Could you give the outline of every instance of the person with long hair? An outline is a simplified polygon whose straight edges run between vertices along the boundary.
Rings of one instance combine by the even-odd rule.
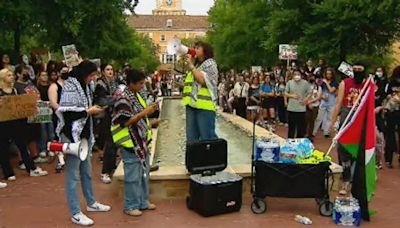
[[[251,79],[251,83],[248,94],[247,113],[247,119],[252,122],[253,118],[257,118],[257,124],[262,125],[261,121],[262,119],[262,115],[257,115],[259,112],[261,103],[260,94],[260,88],[259,77],[255,76]]]
[[[277,82],[274,89],[276,97],[276,109],[280,125],[284,125],[287,124],[287,120],[286,107],[287,102],[284,100],[286,99],[284,95],[285,93],[286,84],[284,76],[280,76],[277,78]]]
[[[330,136],[330,132],[331,120],[336,99],[336,91],[339,85],[335,81],[335,70],[332,68],[328,68],[324,73],[324,77],[318,91],[318,97],[321,102],[319,108],[317,117],[315,121],[314,128],[312,133],[312,137],[315,137],[318,131],[322,124],[323,135],[327,138]]]
[[[347,78],[343,80],[339,85],[336,101],[334,109],[332,116],[332,121],[330,129],[333,131],[340,112],[339,125],[342,126],[346,118],[361,92],[363,86],[367,76],[365,66],[364,64],[358,63],[353,65],[354,77]],[[339,163],[343,166],[342,179],[342,185],[339,194],[343,195],[347,195],[348,190],[350,189],[351,175],[352,157],[339,143],[338,147],[338,151]]]
[[[97,202],[93,194],[92,181],[92,175],[91,154],[94,143],[93,125],[92,116],[100,113],[105,110],[100,107],[92,104],[91,92],[89,88],[89,84],[95,77],[97,73],[97,68],[95,64],[86,60],[73,68],[63,86],[60,101],[56,113],[59,119],[58,125],[56,131],[60,141],[66,143],[79,143],[84,139],[88,141],[88,154],[85,160],[82,161],[79,157],[71,154],[66,154],[66,178],[65,185],[68,209],[71,215],[72,222],[81,225],[86,226],[94,224],[94,221],[83,214],[80,208],[79,201],[78,188],[77,188],[79,177],[82,185],[82,191],[86,200],[87,211],[92,212],[103,212],[110,211],[111,207]]]
[[[54,132],[55,132],[58,122],[58,117],[56,116],[56,112],[59,106],[59,104],[61,97],[62,90],[65,81],[68,77],[69,68],[65,65],[62,65],[60,71],[60,75],[57,80],[51,84],[48,90],[48,96],[51,108],[52,108],[53,112],[52,120],[54,129],[53,128]],[[63,169],[64,167],[65,166],[58,161],[56,167],[56,173],[60,173]],[[56,136],[55,134],[53,139],[58,140],[57,134]]]
[[[216,104],[218,97],[217,93],[218,73],[217,64],[213,58],[214,56],[213,49],[210,44],[198,40],[195,45],[195,50],[196,54],[193,62],[192,55],[185,55],[185,62],[189,70],[186,76],[185,85],[183,92],[183,103],[186,107],[186,135],[188,143],[196,141],[213,139],[218,138],[215,131],[216,109]]]
[[[22,160],[27,172],[34,177],[47,175],[48,173],[35,165],[33,159],[31,158],[27,149],[27,144],[26,139],[21,133],[25,131],[26,124],[24,119],[20,119],[16,120],[12,120],[8,121],[0,122],[0,164],[2,168],[5,179],[12,181],[16,180],[15,174],[10,164],[9,157],[9,151],[7,151],[10,146],[10,142],[13,141],[16,145],[19,150]],[[13,96],[18,95],[18,93],[14,86],[14,75],[12,71],[8,69],[0,70],[0,99],[4,96]]]
[[[117,149],[114,144],[112,140],[111,129],[111,116],[115,100],[113,97],[113,95],[116,90],[118,86],[114,72],[112,64],[102,64],[100,68],[101,70],[101,78],[97,82],[96,87],[94,93],[94,103],[106,108],[105,109],[104,115],[100,118],[100,122],[98,126],[99,130],[99,140],[102,140],[104,142],[103,151],[103,165],[100,179],[103,183],[107,184],[111,183],[111,176],[113,172],[116,168],[116,153]]]
[[[271,83],[270,76],[266,75],[264,79],[264,83],[261,87],[261,91],[260,95],[262,98],[263,119],[266,121],[267,126],[270,126],[270,131],[275,131],[275,91],[274,87]]]

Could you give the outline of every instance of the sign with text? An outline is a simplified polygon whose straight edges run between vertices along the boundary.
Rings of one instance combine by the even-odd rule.
[[[279,46],[279,59],[284,60],[296,60],[297,58],[297,45],[281,44]]]
[[[79,64],[79,58],[78,54],[79,54],[74,44],[69,45],[63,46],[62,45],[63,56],[64,54],[65,64],[69,67],[73,67]]]
[[[28,123],[51,123],[52,121],[52,116],[53,112],[50,106],[50,102],[46,101],[38,101],[36,104],[37,109],[38,111],[37,115],[28,118]]]
[[[30,94],[31,95],[25,94],[27,95],[8,96],[4,96],[0,98],[0,122],[5,121],[21,119],[31,116],[35,115],[37,112],[36,101],[37,103],[36,98],[34,95]]]
[[[344,61],[342,61],[338,68],[338,71],[343,73],[344,74],[349,77],[353,77],[354,74],[353,73],[352,65],[351,65],[348,63]]]
[[[262,67],[260,66],[252,66],[251,69],[252,72],[261,72],[262,71]]]

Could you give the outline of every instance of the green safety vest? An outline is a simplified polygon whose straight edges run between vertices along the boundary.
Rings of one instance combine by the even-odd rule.
[[[194,82],[195,84],[195,79],[193,74],[192,72],[188,72],[185,79],[183,91],[182,97],[183,95],[182,103],[189,106],[193,108],[211,111],[216,111],[215,103],[213,102],[211,94],[207,87],[202,87],[198,90],[197,95],[197,99],[196,99],[192,96],[193,86]]]
[[[112,125],[111,127],[111,131],[113,139],[113,142],[118,146],[122,146],[126,148],[132,148],[135,146],[130,136],[129,129],[128,127],[123,127],[120,125]],[[148,118],[146,116],[146,122],[148,129],[146,137],[147,137],[147,141],[150,142],[152,138],[152,132],[150,122]],[[146,103],[139,93],[136,93],[138,99],[143,108],[147,107]]]

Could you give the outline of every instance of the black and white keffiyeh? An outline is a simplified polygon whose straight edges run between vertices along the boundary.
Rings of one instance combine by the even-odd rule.
[[[58,109],[56,110],[56,114],[59,119],[58,124],[56,130],[56,134],[60,137],[62,129],[65,125],[65,121],[63,115],[64,112],[83,112],[92,105],[90,90],[87,88],[85,93],[80,84],[76,78],[70,77],[65,82],[63,88],[59,105]],[[89,143],[89,152],[94,144],[93,125],[90,116],[73,121],[71,131],[74,142],[78,142],[81,141],[80,136],[82,132],[87,121],[90,121],[90,138],[88,139]]]

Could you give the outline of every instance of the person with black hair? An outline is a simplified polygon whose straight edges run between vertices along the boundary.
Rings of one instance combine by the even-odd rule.
[[[386,111],[385,118],[387,123],[387,127],[385,133],[385,142],[386,146],[385,151],[385,160],[387,168],[393,168],[392,162],[393,158],[393,153],[398,152],[398,149],[396,137],[396,131],[400,138],[400,66],[397,66],[393,71],[392,76],[389,83],[388,90],[387,102],[384,107]],[[400,163],[400,156],[399,161]]]
[[[84,60],[72,70],[62,89],[61,98],[56,113],[59,119],[56,132],[61,142],[68,143],[77,143],[84,139],[88,140],[88,153],[87,158],[83,161],[77,156],[66,153],[66,180],[65,184],[68,208],[71,215],[72,222],[81,225],[86,226],[94,224],[94,221],[81,212],[79,204],[79,198],[77,186],[80,177],[83,193],[85,197],[87,205],[87,211],[92,212],[94,211],[101,212],[111,211],[111,207],[100,203],[96,201],[93,193],[92,184],[91,152],[94,144],[93,123],[92,116],[101,113],[104,109],[96,105],[92,105],[92,101],[89,84],[94,78],[97,72],[97,68],[95,64],[87,60]]]
[[[193,60],[191,55],[185,55],[185,63],[189,69],[185,79],[185,85],[183,91],[183,103],[186,107],[186,135],[187,143],[203,140],[217,139],[217,136],[215,131],[216,109],[216,105],[218,98],[217,92],[218,76],[218,66],[213,58],[214,56],[212,45],[198,40],[194,46],[196,55]]]
[[[138,216],[142,215],[142,210],[153,210],[157,207],[148,201],[149,189],[149,174],[150,166],[149,162],[150,148],[149,148],[152,138],[151,127],[159,124],[159,119],[151,123],[147,117],[158,109],[158,104],[154,103],[147,106],[145,100],[140,93],[145,83],[145,75],[139,71],[131,69],[126,71],[126,75],[127,85],[119,96],[114,106],[114,110],[112,118],[112,125],[111,130],[114,143],[122,149],[122,159],[124,163],[124,213],[131,216]]]
[[[15,66],[11,65],[10,63],[10,59],[8,54],[3,54],[1,55],[0,70],[3,69],[8,69],[12,71],[13,73],[15,70]]]
[[[338,90],[335,106],[332,116],[332,120],[330,129],[333,131],[337,120],[340,113],[339,125],[341,126],[346,118],[361,92],[361,90],[367,78],[366,69],[365,65],[361,63],[353,64],[354,77],[350,77],[343,80],[340,84]],[[338,147],[338,151],[339,163],[343,166],[342,179],[342,185],[339,194],[346,195],[350,187],[351,178],[351,173],[352,157],[339,143]]]
[[[103,150],[103,165],[101,175],[101,181],[106,184],[111,183],[111,175],[116,168],[116,152],[117,150],[112,140],[111,129],[111,116],[115,100],[113,97],[113,95],[117,88],[118,84],[114,75],[113,66],[110,64],[102,64],[100,68],[102,76],[97,82],[94,93],[94,103],[106,108],[104,114],[100,118],[100,122],[98,126],[99,134],[99,141],[104,141]]]

